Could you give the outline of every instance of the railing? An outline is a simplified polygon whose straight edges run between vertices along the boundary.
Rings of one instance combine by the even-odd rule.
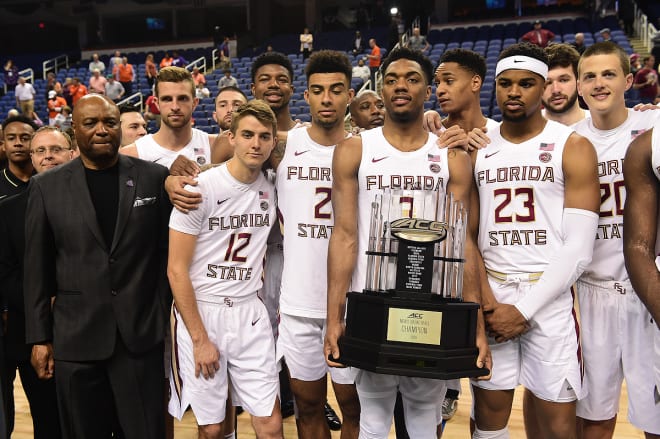
[[[144,108],[143,103],[143,95],[141,92],[137,92],[117,102],[117,106],[120,106],[125,104],[129,104],[129,103],[133,105],[137,104],[139,106],[139,110],[142,114]],[[137,102],[133,102],[136,100],[137,98]]]
[[[219,51],[217,48],[212,51],[212,55],[211,62],[213,71],[217,70],[216,69],[216,59],[219,60],[218,56],[217,55]]]
[[[654,46],[653,39],[656,35],[658,33],[658,29],[650,22],[647,15],[643,13],[640,7],[635,3],[634,7],[635,13],[634,28],[635,32],[641,40],[645,48],[650,51]]]
[[[189,63],[185,68],[191,71],[194,67],[198,67],[202,73],[206,73],[206,59],[205,57],[201,57]]]
[[[63,65],[67,69],[69,66],[69,62],[68,55],[60,55],[60,56],[44,61],[42,65],[43,79],[46,79],[49,72],[52,71],[56,74],[60,69]]]

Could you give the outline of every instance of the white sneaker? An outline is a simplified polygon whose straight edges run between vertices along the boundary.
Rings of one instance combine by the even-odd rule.
[[[458,400],[450,397],[445,397],[445,398],[442,404],[442,417],[444,421],[451,419],[455,414],[458,408]]]

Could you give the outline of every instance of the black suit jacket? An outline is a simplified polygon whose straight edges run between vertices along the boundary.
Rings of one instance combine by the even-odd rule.
[[[168,224],[171,207],[163,185],[168,171],[164,167],[131,157],[119,155],[119,204],[113,242],[110,248],[105,243],[88,190],[84,168],[79,158],[33,178],[29,186],[26,216],[26,245],[24,283],[26,322],[26,338],[28,343],[53,342],[55,360],[92,361],[106,359],[112,355],[118,333],[131,353],[143,353],[163,341],[171,297],[166,274]],[[50,298],[56,296],[51,310]]]
[[[0,288],[2,299],[8,310],[7,329],[5,336],[5,343],[6,355],[15,360],[26,360],[30,358],[31,347],[25,344],[25,326],[23,284],[24,233],[25,225],[25,212],[27,200],[27,191],[18,194],[2,200],[0,205]]]

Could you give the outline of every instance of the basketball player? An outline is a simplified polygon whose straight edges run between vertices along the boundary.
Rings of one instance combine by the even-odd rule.
[[[243,91],[236,87],[232,86],[228,86],[222,88],[219,90],[215,100],[215,110],[213,113],[213,118],[223,132],[224,131],[229,130],[232,118],[232,113],[240,106],[247,102],[247,98]]]
[[[509,438],[507,426],[515,387],[520,383],[530,390],[529,398],[535,414],[525,421],[526,430],[539,427],[541,438],[575,439],[575,400],[583,396],[578,349],[578,339],[570,287],[591,259],[597,224],[599,199],[595,151],[590,142],[563,125],[544,119],[541,113],[541,100],[547,77],[547,57],[539,47],[523,43],[510,46],[501,53],[496,68],[496,97],[504,119],[499,128],[489,133],[491,143],[474,156],[474,173],[480,199],[479,245],[486,269],[483,274],[482,297],[493,362],[492,379],[473,382],[476,429],[472,438]]]
[[[288,133],[285,145],[279,144],[271,161],[277,172],[278,208],[281,215],[284,240],[284,263],[280,301],[280,320],[278,344],[278,354],[284,357],[288,366],[297,409],[297,425],[300,438],[330,438],[324,412],[327,385],[325,376],[329,370],[338,402],[343,414],[342,438],[357,438],[359,409],[352,368],[328,368],[324,358],[323,347],[327,299],[326,290],[326,261],[327,247],[333,226],[333,215],[330,202],[332,182],[331,165],[334,146],[346,137],[343,124],[344,113],[353,96],[353,91],[350,87],[351,66],[347,56],[335,51],[318,51],[311,55],[306,66],[307,86],[305,94],[312,116],[312,126],[295,129]]]
[[[369,214],[374,196],[404,175],[432,181],[432,185],[421,188],[452,192],[457,199],[468,202],[472,185],[471,169],[468,155],[460,149],[440,149],[436,144],[437,137],[423,129],[424,103],[430,96],[433,72],[430,60],[420,53],[406,48],[393,50],[383,63],[383,100],[386,110],[383,128],[375,128],[340,143],[336,148],[333,160],[332,203],[335,221],[328,254],[328,301],[325,355],[340,358],[337,341],[344,331],[344,320],[346,293],[349,289],[360,290],[365,284],[366,252],[369,230]],[[356,382],[360,399],[360,437],[386,438],[389,433],[397,389],[402,393],[407,430],[411,438],[435,438],[437,425],[442,421],[438,416],[445,392],[445,381],[378,374],[360,370]],[[480,330],[477,342],[480,352],[476,365],[490,367],[484,333]],[[473,298],[475,275],[466,277],[465,299],[479,302],[478,291]],[[475,245],[468,239],[467,246],[468,255],[472,254]],[[374,175],[384,185],[372,184]],[[337,362],[329,361],[330,366],[339,366]]]
[[[624,226],[626,230],[624,237],[624,251],[626,266],[632,284],[638,296],[645,304],[657,326],[654,332],[654,379],[655,385],[654,396],[657,409],[660,402],[660,325],[660,292],[657,287],[660,283],[660,268],[657,256],[660,252],[660,216],[658,212],[660,196],[660,123],[656,123],[654,127],[636,138],[630,146],[625,156],[624,169],[627,196],[624,212]]]
[[[354,98],[349,107],[351,125],[356,133],[360,131],[382,126],[384,122],[384,105],[382,100],[377,93],[371,90],[364,90]]]
[[[139,138],[145,136],[147,133],[147,124],[142,115],[136,107],[127,105],[120,107],[121,146],[126,146],[134,142]]]
[[[439,146],[460,147],[470,150],[474,149],[468,140],[468,133],[479,130],[485,132],[495,129],[499,123],[484,116],[480,106],[480,93],[486,73],[486,63],[484,58],[475,52],[465,49],[452,49],[443,53],[435,73],[436,97],[443,113],[448,115],[443,120],[436,111],[430,110],[425,113],[425,127],[439,136]]]
[[[198,186],[187,189],[201,192],[203,200],[198,209],[186,214],[174,210],[170,222],[170,238],[168,272],[175,302],[173,327],[176,345],[177,363],[171,378],[170,412],[180,420],[189,405],[196,416],[202,438],[222,438],[229,378],[232,384],[233,396],[252,416],[252,423],[258,438],[283,438],[278,395],[278,384],[274,342],[266,309],[256,293],[261,286],[263,259],[266,249],[266,240],[275,217],[275,199],[274,188],[261,173],[262,165],[268,158],[276,142],[276,119],[271,109],[262,101],[253,101],[238,109],[233,116],[229,139],[235,151],[234,157],[224,164],[198,176]]]
[[[627,54],[617,45],[611,42],[602,42],[590,46],[583,54],[578,67],[578,89],[589,108],[591,116],[576,125],[575,130],[592,141],[597,150],[601,198],[600,215],[592,262],[586,268],[577,285],[581,320],[581,338],[585,364],[584,380],[589,390],[587,397],[577,403],[577,414],[581,419],[583,438],[611,437],[615,427],[622,380],[627,382],[630,422],[651,437],[660,437],[660,409],[653,400],[653,367],[647,356],[653,349],[653,336],[655,328],[648,311],[633,289],[625,268],[623,249],[623,215],[626,196],[623,171],[624,158],[629,145],[634,138],[660,121],[660,115],[657,111],[639,112],[626,108],[624,93],[631,87],[633,80]]]
[[[155,134],[141,137],[132,144],[119,149],[121,153],[157,163],[169,168],[178,155],[182,155],[195,162],[201,166],[211,162],[211,145],[215,140],[216,135],[211,135],[192,127],[192,113],[199,101],[195,96],[194,82],[189,71],[178,67],[165,67],[159,71],[154,89],[158,106],[161,112],[161,124],[159,129]]]
[[[578,99],[577,82],[577,71],[580,54],[570,44],[553,44],[548,46],[544,50],[548,58],[548,74],[542,99],[544,109],[543,114],[546,119],[553,120],[568,126],[572,126],[589,116],[589,112],[580,108]]]

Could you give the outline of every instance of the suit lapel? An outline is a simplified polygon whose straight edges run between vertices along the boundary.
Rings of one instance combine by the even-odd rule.
[[[95,209],[90,196],[85,174],[84,167],[80,158],[73,162],[69,168],[70,176],[70,190],[73,197],[73,202],[77,207],[77,211],[81,213],[85,223],[102,248],[107,249],[107,247],[98,223]]]
[[[119,204],[116,224],[111,251],[112,252],[116,246],[126,225],[132,210],[135,197],[135,193],[138,182],[134,166],[132,162],[121,154],[119,154],[119,159],[118,163],[119,167]]]

